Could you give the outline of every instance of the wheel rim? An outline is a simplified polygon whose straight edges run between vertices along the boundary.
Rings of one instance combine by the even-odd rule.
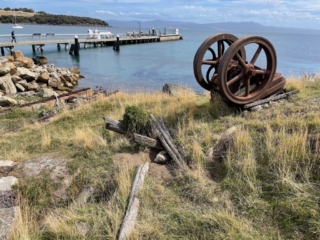
[[[218,81],[219,88],[223,95],[235,104],[247,104],[259,98],[268,88],[272,80],[275,73],[277,62],[276,53],[272,44],[267,39],[257,36],[251,36],[247,37],[244,37],[237,40],[228,48],[221,60],[218,71],[219,72]],[[251,61],[247,62],[238,53],[241,48],[244,48],[248,54],[247,48],[253,49]],[[257,63],[261,64],[260,67],[256,66]]]
[[[225,34],[216,34],[211,36],[204,41],[198,49],[195,55],[193,63],[194,74],[196,79],[200,86],[209,91],[214,88],[218,88],[217,79],[218,81],[218,67],[227,47],[230,47],[238,38],[231,34]],[[241,49],[239,54],[245,59],[245,53],[244,49]],[[208,55],[211,57],[204,59],[206,55]]]

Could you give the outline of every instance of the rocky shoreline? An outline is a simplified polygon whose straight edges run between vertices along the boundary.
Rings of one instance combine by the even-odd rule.
[[[48,64],[48,59],[42,56],[37,56],[31,59],[24,56],[21,51],[14,51],[11,56],[0,57],[0,107],[6,107],[21,104],[13,97],[22,96],[29,96],[38,95],[39,97],[46,98],[63,94],[73,91],[73,88],[77,85],[80,78],[84,78],[80,73],[80,71],[76,68],[60,68],[56,67],[52,64]]]

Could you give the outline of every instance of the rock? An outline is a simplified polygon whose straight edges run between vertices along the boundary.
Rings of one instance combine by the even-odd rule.
[[[16,206],[17,191],[14,189],[13,188],[14,185],[18,184],[18,179],[12,176],[7,176],[9,177],[4,177],[0,178],[0,208],[6,208],[14,206]]]
[[[8,74],[2,77],[0,77],[0,89],[4,90],[6,94],[16,94],[17,92],[17,90],[11,79],[11,78],[10,74]]]
[[[84,222],[80,222],[76,224],[75,227],[76,232],[80,235],[84,237],[86,235],[87,235],[92,228],[90,225]]]
[[[155,163],[161,164],[165,164],[171,159],[170,157],[166,151],[162,151],[160,152],[159,152],[154,160]]]
[[[168,95],[176,96],[180,94],[185,94],[183,95],[190,94],[195,94],[195,93],[192,89],[182,86],[174,84],[165,84],[163,87],[162,91],[165,93],[170,94]]]
[[[76,199],[74,203],[74,204],[78,204],[81,205],[87,203],[89,199],[93,194],[94,193],[94,189],[93,187],[90,187],[83,189],[79,195]]]
[[[36,74],[32,72],[28,69],[20,67],[18,67],[17,70],[17,74],[19,77],[28,81],[31,81],[35,79],[36,75]]]
[[[262,110],[262,106],[261,105],[257,105],[259,106],[252,107],[250,110],[254,112],[256,112]]]
[[[14,162],[10,160],[0,160],[0,173],[4,173],[6,174],[13,170],[14,168],[18,163],[16,162]]]
[[[18,57],[18,59],[17,57],[13,63],[17,66],[19,67],[32,68],[32,67],[34,64],[32,59],[31,58],[23,57]]]
[[[3,76],[9,73],[10,71],[10,67],[6,64],[1,64],[0,67],[0,76]]]
[[[6,96],[1,96],[0,99],[0,106],[13,106],[18,104],[18,102],[16,100]]]
[[[14,75],[10,77],[12,78],[11,79],[13,83],[17,83],[23,79],[19,77],[20,76]]]
[[[59,79],[60,79],[60,78],[57,72],[52,72],[49,74],[50,78]]]
[[[33,81],[32,82],[24,84],[24,85],[22,84],[20,85],[23,85],[24,88],[29,91],[32,90],[36,91],[40,89],[41,88],[38,84],[37,82]]]
[[[52,90],[47,88],[42,88],[44,89],[40,89],[37,93],[37,95],[38,95],[44,98],[48,98],[54,96],[59,96],[56,92]]]
[[[15,85],[17,90],[21,92],[24,92],[25,90],[25,89],[21,84],[17,83]]]
[[[24,57],[23,53],[20,51],[13,51],[12,54],[13,58],[16,59],[22,57]]]
[[[18,93],[19,96],[28,97],[30,97],[36,95],[35,91],[28,91],[24,92]]]
[[[46,88],[49,86],[47,84],[42,82],[38,82],[38,85],[42,88]]]
[[[13,207],[0,209],[0,239],[9,239],[9,236],[13,225],[20,214],[20,207],[16,206],[18,207]]]
[[[49,74],[46,72],[44,72],[40,74],[37,80],[44,83],[48,83],[49,79]]]
[[[7,57],[0,57],[0,64],[1,64],[5,63],[9,61]]]
[[[233,133],[239,129],[239,126],[233,126],[225,131],[221,136],[217,143],[216,143],[210,151],[208,155],[209,160],[210,159],[214,158],[218,159],[224,156],[226,152],[230,145],[233,141]]]
[[[46,64],[48,63],[48,59],[44,56],[36,56],[32,58],[35,64],[42,65]]]
[[[16,73],[17,69],[17,68],[12,62],[9,62],[5,64],[10,68],[10,74],[13,75]]]
[[[78,68],[70,68],[69,71],[74,74],[80,74],[80,72]]]
[[[61,79],[50,78],[48,82],[48,86],[53,86],[51,87],[58,88],[59,86],[63,86],[63,83],[59,80]]]

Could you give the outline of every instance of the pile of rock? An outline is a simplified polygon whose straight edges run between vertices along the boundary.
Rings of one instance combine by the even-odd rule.
[[[17,191],[13,186],[18,184],[18,179],[12,176],[8,176],[8,175],[18,163],[8,160],[0,160],[0,239],[9,239],[9,235],[14,223],[18,216],[20,211],[20,207],[18,206],[17,195]]]
[[[19,51],[14,51],[12,56],[0,57],[0,106],[12,105],[16,103],[15,101],[10,101],[10,96],[13,96],[17,94],[24,96],[28,96],[38,94],[42,97],[50,97],[55,95],[57,96],[72,91],[72,88],[78,84],[78,79],[83,78],[78,69],[74,68],[67,69],[65,68],[58,68],[51,64],[46,64],[48,61],[43,56],[39,62],[38,59],[31,59],[23,56],[23,54]],[[48,89],[50,93],[48,96]],[[33,63],[37,61],[37,64]],[[46,91],[42,90],[46,88]]]

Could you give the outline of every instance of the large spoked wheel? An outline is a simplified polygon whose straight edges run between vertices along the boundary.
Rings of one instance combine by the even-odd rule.
[[[214,87],[218,88],[217,80],[218,74],[218,68],[223,55],[225,51],[232,43],[238,39],[237,37],[231,34],[215,34],[206,39],[201,45],[198,49],[195,55],[193,63],[194,74],[196,79],[200,86],[209,91],[211,91]],[[239,55],[244,59],[246,58],[244,49],[240,49]]]
[[[232,102],[241,105],[247,104],[256,100],[263,95],[263,94],[268,88],[273,79],[276,70],[277,60],[276,53],[274,47],[267,39],[257,36],[250,36],[248,37],[244,37],[239,39],[232,44],[225,53],[220,63],[218,70],[219,73],[218,78],[218,83],[221,93]],[[249,63],[239,54],[239,49],[241,49],[244,48],[247,54],[247,56],[253,54]]]

